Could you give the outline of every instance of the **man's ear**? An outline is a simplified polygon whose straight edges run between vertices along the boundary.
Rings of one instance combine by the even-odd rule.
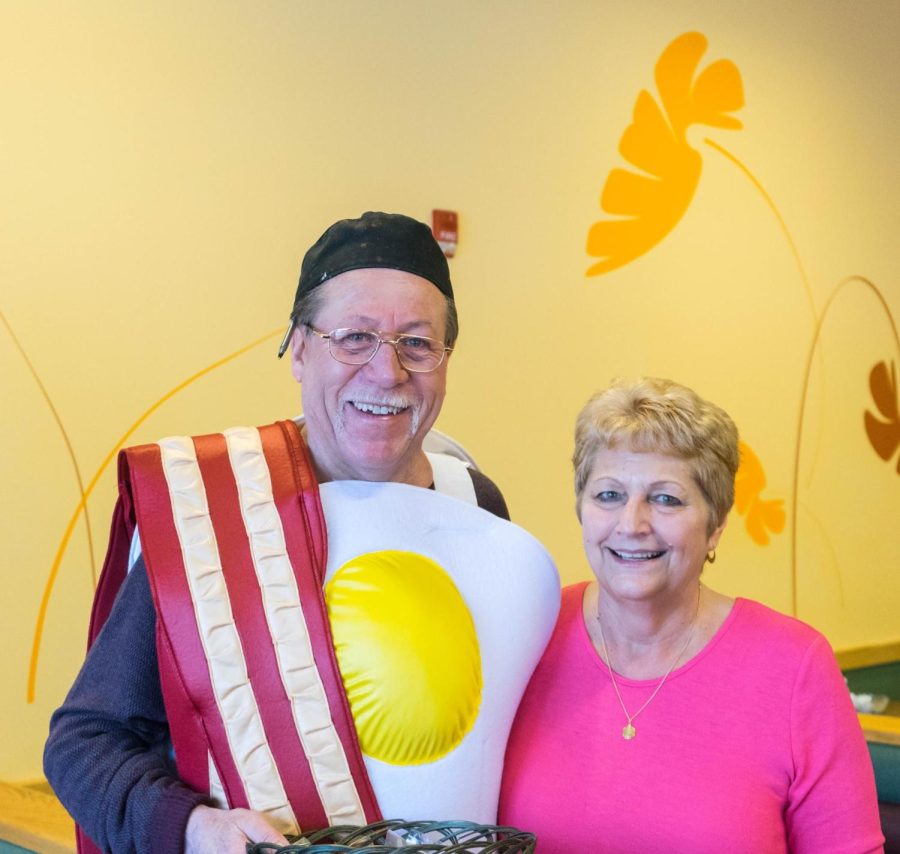
[[[296,328],[293,333],[290,347],[291,355],[291,366],[292,374],[298,382],[302,384],[303,372],[305,364],[307,339],[300,328]]]

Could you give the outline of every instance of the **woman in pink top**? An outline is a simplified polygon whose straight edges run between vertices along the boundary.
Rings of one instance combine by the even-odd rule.
[[[593,581],[566,588],[556,631],[523,699],[508,746],[499,820],[537,833],[537,854],[593,854],[597,852],[759,852],[843,852],[857,854],[882,850],[872,765],[846,688],[826,639],[811,627],[750,600],[729,598],[707,587],[700,578],[706,561],[712,562],[733,501],[739,434],[728,414],[684,387],[664,379],[615,384],[590,400],[578,417],[574,458],[577,510]]]

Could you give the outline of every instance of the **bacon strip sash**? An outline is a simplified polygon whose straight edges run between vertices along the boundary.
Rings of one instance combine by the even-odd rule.
[[[157,613],[157,645],[161,680],[180,777],[191,787],[212,794],[222,806],[259,809],[281,832],[294,834],[331,824],[364,824],[381,818],[364,765],[334,652],[322,588],[326,558],[326,533],[317,484],[304,443],[294,422],[286,421],[260,428],[236,428],[200,438],[177,437],[124,451],[120,458],[120,499],[91,625],[92,639],[98,634],[112,601],[110,590],[124,579],[121,545],[137,522]]]

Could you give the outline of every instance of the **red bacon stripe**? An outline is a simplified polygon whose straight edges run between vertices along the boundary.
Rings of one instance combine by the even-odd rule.
[[[248,807],[246,795],[228,746],[226,733],[213,690],[207,662],[196,621],[181,548],[174,520],[160,446],[146,445],[128,451],[137,522],[142,535],[143,552],[157,612],[157,645],[162,683],[179,774],[186,783],[199,791],[209,791],[207,741],[211,744],[216,766],[231,807]],[[172,650],[176,648],[180,651],[177,659]]]
[[[271,475],[273,494],[282,522],[288,551],[297,581],[312,647],[328,700],[335,729],[345,749],[348,764],[368,822],[381,820],[381,814],[364,765],[355,728],[335,655],[322,589],[326,564],[326,536],[324,519],[312,466],[296,425],[290,420],[260,428],[263,448]],[[308,542],[314,543],[314,553],[310,555]]]
[[[258,583],[233,471],[230,464],[224,435],[215,435],[195,438],[194,443],[207,494],[234,618],[243,649],[249,675],[268,743],[288,798],[302,827],[308,829],[325,827],[328,823],[320,802],[294,721],[291,703],[285,690],[266,617],[261,590]]]

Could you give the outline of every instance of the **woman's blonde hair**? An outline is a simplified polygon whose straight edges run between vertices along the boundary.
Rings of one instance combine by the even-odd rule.
[[[576,421],[574,454],[575,486],[579,516],[582,495],[598,452],[607,449],[626,448],[639,452],[658,453],[676,457],[687,462],[710,510],[709,534],[723,523],[734,501],[734,480],[739,464],[738,431],[730,416],[719,407],[703,399],[691,389],[667,379],[641,378],[634,381],[616,380],[606,389],[594,395],[581,410]]]

